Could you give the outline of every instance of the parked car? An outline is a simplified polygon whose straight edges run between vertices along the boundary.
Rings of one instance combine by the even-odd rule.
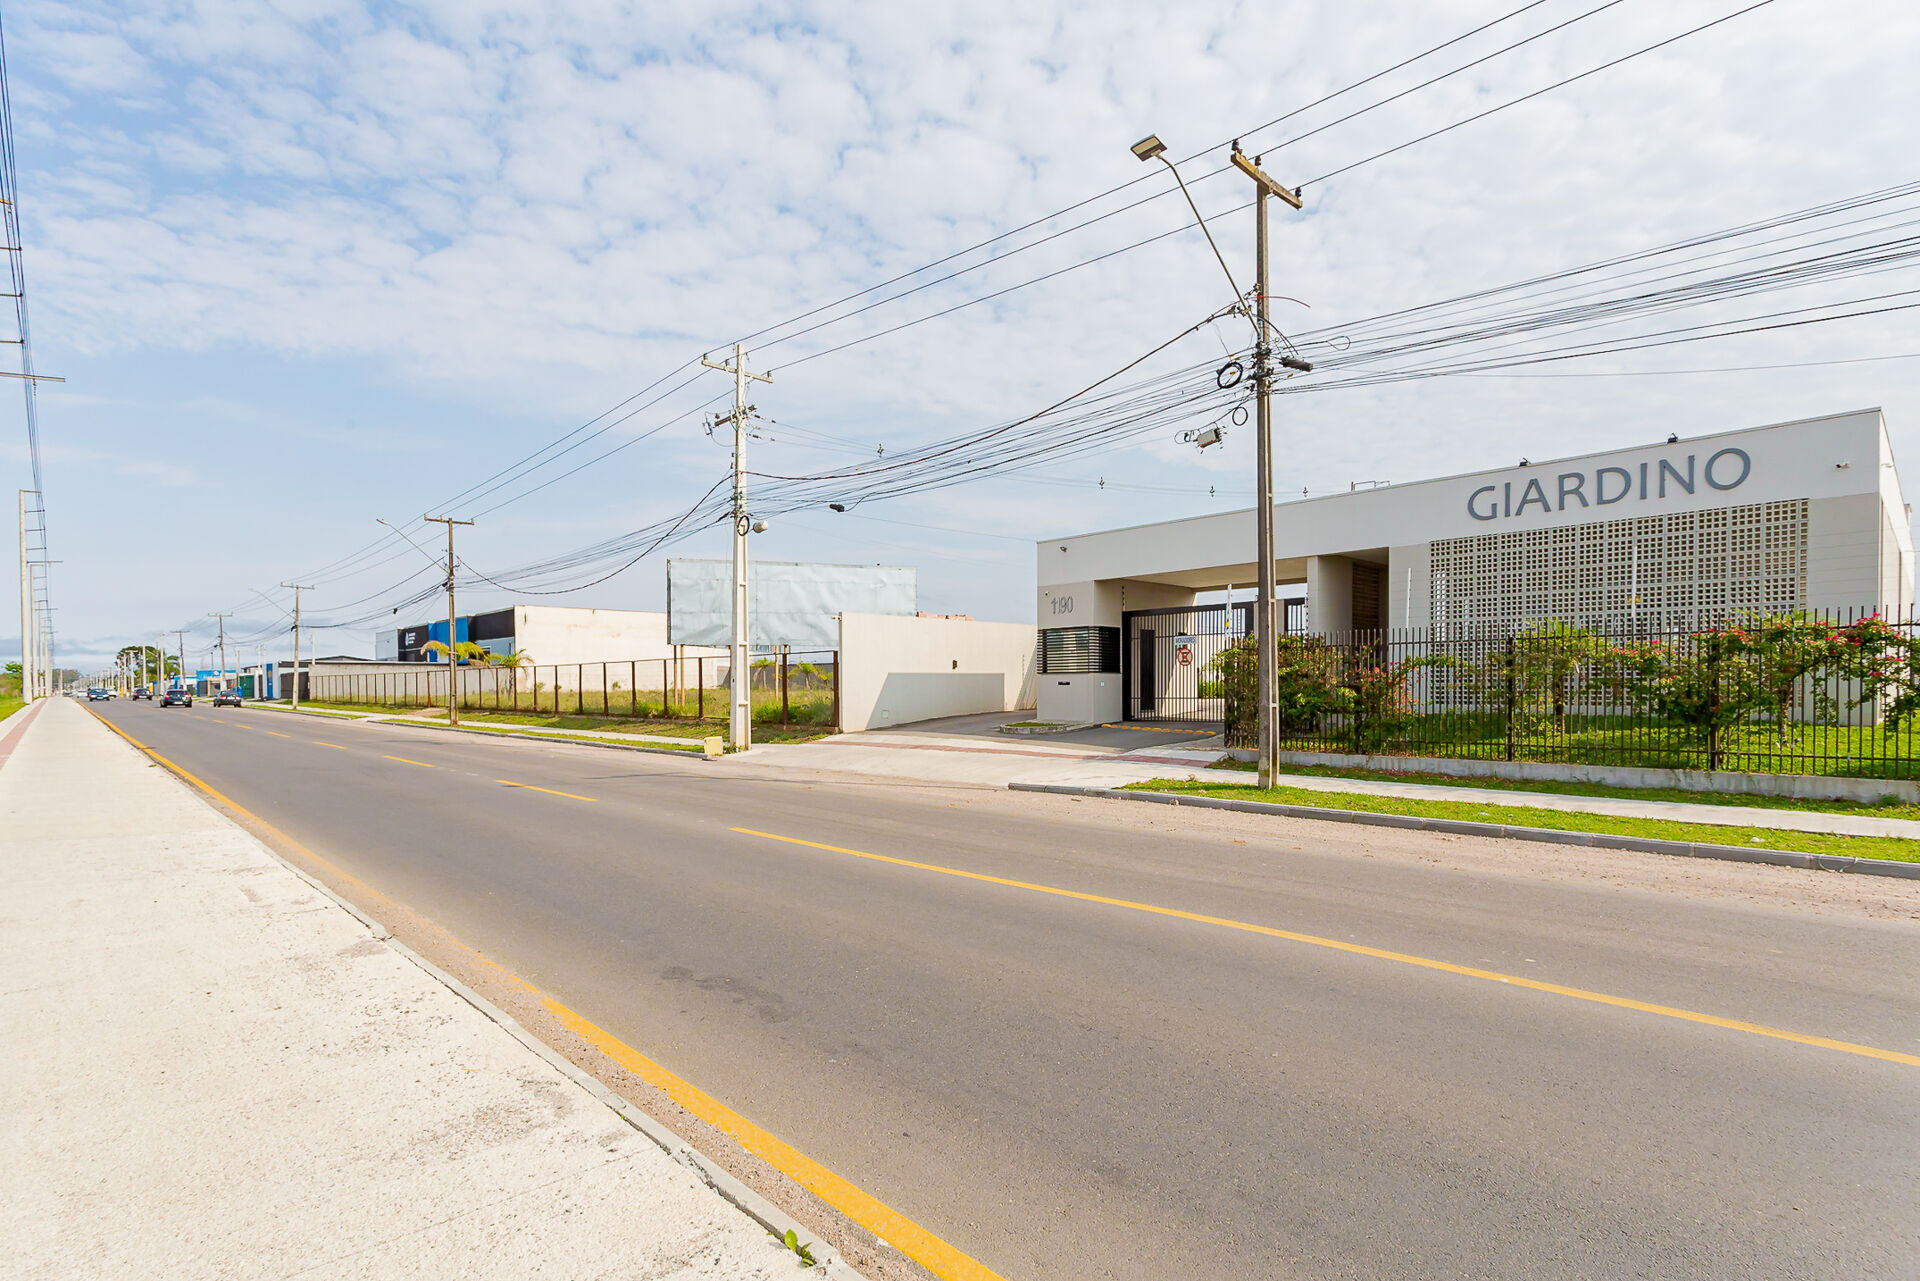
[[[110,693],[107,689],[100,687],[90,687],[87,692],[87,697],[88,701],[99,701],[104,700],[110,697]]]
[[[159,701],[159,705],[163,707],[174,706],[192,706],[194,696],[191,688],[182,687],[165,690]]]
[[[234,687],[216,691],[212,700],[213,706],[218,707],[228,706],[239,707],[243,705],[242,692]]]

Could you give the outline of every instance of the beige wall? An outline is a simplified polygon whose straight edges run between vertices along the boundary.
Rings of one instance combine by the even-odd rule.
[[[841,617],[841,725],[848,732],[968,713],[1010,711],[1033,706],[1035,696],[1036,630],[1032,625],[886,615],[846,614]]]

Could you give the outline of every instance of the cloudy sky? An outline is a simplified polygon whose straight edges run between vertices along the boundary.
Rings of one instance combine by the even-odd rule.
[[[356,620],[433,579],[420,554],[382,536],[443,503],[481,523],[463,534],[462,558],[488,575],[614,537],[684,509],[725,470],[726,450],[700,428],[699,406],[727,389],[719,375],[629,398],[704,352],[756,331],[750,363],[775,370],[754,461],[784,473],[830,469],[1027,413],[1114,369],[1223,305],[1229,291],[1197,231],[1100,257],[1184,223],[1184,204],[1127,146],[1151,130],[1183,157],[1241,135],[1283,182],[1309,182],[1306,209],[1274,223],[1281,325],[1317,330],[1915,179],[1920,11],[1867,0],[1783,0],[1323,182],[1309,180],[1745,7],[1740,0],[1467,0],[1413,3],[823,5],[299,0],[18,0],[4,8],[37,367],[70,380],[40,400],[63,658],[79,661],[178,626],[211,635],[208,611],[233,610],[236,635],[279,630],[280,581],[316,582],[311,614]],[[1552,367],[1553,376],[1441,379],[1282,400],[1279,491],[1322,492],[1881,404],[1903,458],[1920,459],[1920,359],[1920,317],[1901,312]],[[1167,432],[1105,454],[839,515],[796,512],[757,540],[759,557],[910,564],[920,570],[922,609],[1031,620],[1034,538],[1241,506],[1251,500],[1251,431],[1200,455]],[[571,599],[586,605],[659,608],[665,565],[655,557]],[[1093,197],[1095,203],[807,320],[782,323]],[[1488,31],[1274,126],[1266,123],[1505,14]],[[1246,339],[1229,321],[1189,337],[1167,361],[1219,359]],[[0,469],[27,483],[18,399],[0,402]],[[1251,282],[1251,223],[1227,213],[1214,226],[1243,285]],[[625,401],[547,466],[495,474]],[[1244,181],[1225,174],[1194,186],[1210,213],[1244,200]],[[1540,37],[1341,124],[1337,118],[1541,32]],[[1841,298],[1920,287],[1908,270],[1840,286]],[[370,624],[327,633],[323,651],[370,653]],[[1791,290],[1726,315],[1799,307]],[[717,531],[672,554],[722,554]],[[462,608],[508,599],[481,585]]]

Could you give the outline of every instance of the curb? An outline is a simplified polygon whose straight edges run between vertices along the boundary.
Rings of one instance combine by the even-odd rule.
[[[472,729],[420,722],[379,720],[364,723],[420,729],[445,733],[454,733],[494,740],[524,740],[664,755],[682,759],[708,760],[700,750],[679,749],[605,740],[564,737],[514,730]]]
[[[556,1050],[541,1041],[505,1011],[394,937],[384,925],[279,853],[178,777],[173,770],[162,767],[183,788],[262,849],[270,858],[363,925],[374,940],[390,948],[458,996],[657,1145],[675,1162],[684,1166],[724,1200],[773,1235],[782,1238],[789,1229],[812,1245],[822,1281],[864,1281],[864,1277],[814,1230],[798,1222],[728,1172],[694,1149],[672,1130],[613,1091]]]
[[[1012,782],[1008,790],[1116,799],[1445,833],[1626,850],[1638,852],[1920,880],[1920,863],[1635,837],[1361,811],[1346,810],[1169,793],[1072,785]]]

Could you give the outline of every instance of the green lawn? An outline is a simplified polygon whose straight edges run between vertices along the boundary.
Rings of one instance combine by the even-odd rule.
[[[1623,765],[1702,770],[1709,764],[1705,745],[1679,728],[1624,716],[1568,716],[1562,728],[1515,732],[1510,743],[1504,718],[1480,713],[1450,712],[1415,716],[1394,735],[1381,754],[1495,760]],[[1883,726],[1801,724],[1780,739],[1758,726],[1728,736],[1722,745],[1718,767],[1722,770],[1880,778],[1920,778],[1920,726],[1889,734]],[[1351,752],[1354,746],[1335,728],[1315,733],[1283,735],[1281,750]]]
[[[0,692],[0,719],[4,719],[23,706],[24,702],[20,697]]]
[[[1537,808],[1320,791],[1288,787],[1261,789],[1255,785],[1159,779],[1126,786],[1130,790],[1167,792],[1321,808],[1483,822],[1513,826],[1622,835],[1676,841],[1744,846],[1920,863],[1920,840],[1888,837],[1864,837],[1741,826],[1630,818]]]
[[[1673,788],[1636,788],[1577,782],[1462,777],[1421,771],[1398,772],[1326,766],[1279,765],[1280,774],[1413,783],[1466,788],[1655,801],[1675,801],[1740,807],[1870,815],[1876,817],[1920,820],[1920,804],[1907,803],[1891,796],[1872,802],[1791,798]],[[1252,773],[1256,767],[1251,763],[1224,759],[1212,768]]]

